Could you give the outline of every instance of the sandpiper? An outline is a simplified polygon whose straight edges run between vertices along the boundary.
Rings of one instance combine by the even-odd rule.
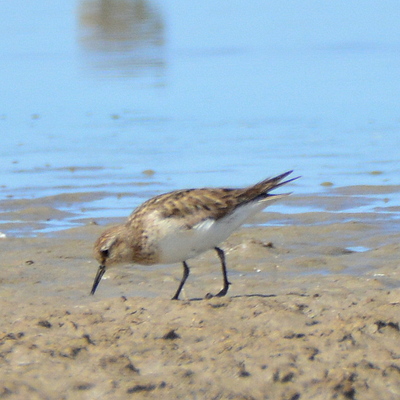
[[[218,245],[225,240],[250,217],[277,200],[291,193],[272,194],[268,192],[296,179],[283,180],[294,171],[289,171],[278,176],[266,179],[250,187],[233,189],[229,188],[209,188],[178,190],[151,198],[133,211],[126,223],[109,228],[96,241],[94,247],[95,257],[100,263],[91,291],[92,296],[106,270],[112,266],[124,263],[134,263],[142,265],[169,264],[181,262],[183,266],[183,275],[178,288],[172,299],[177,301],[189,274],[189,267],[186,261],[208,250],[215,249],[221,262],[223,279],[223,287],[215,296],[221,297],[227,295],[229,284],[224,251]],[[214,297],[208,293],[207,298]]]

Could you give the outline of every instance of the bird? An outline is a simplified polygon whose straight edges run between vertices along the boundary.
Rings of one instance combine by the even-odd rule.
[[[224,241],[249,218],[279,199],[292,193],[270,194],[271,191],[298,178],[284,179],[294,171],[289,171],[272,178],[268,178],[254,185],[243,188],[203,188],[178,190],[156,196],[146,201],[132,212],[126,222],[106,229],[94,243],[94,256],[100,264],[97,271],[90,294],[94,294],[106,270],[118,264],[132,264],[147,265],[183,263],[183,275],[172,300],[178,300],[183,287],[190,273],[190,269],[187,261],[206,251],[214,249],[221,263],[223,282],[223,288],[215,295],[208,293],[205,298],[226,296],[231,284],[228,279],[225,252],[218,246]]]

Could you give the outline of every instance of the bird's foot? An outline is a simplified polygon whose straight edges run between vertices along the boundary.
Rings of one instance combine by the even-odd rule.
[[[227,285],[222,288],[218,293],[214,295],[210,293],[207,293],[205,297],[205,299],[210,299],[214,297],[222,297],[226,295],[228,291],[230,283],[228,281]]]

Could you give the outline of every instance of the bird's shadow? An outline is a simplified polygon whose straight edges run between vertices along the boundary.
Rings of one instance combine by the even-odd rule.
[[[277,297],[281,295],[273,294],[266,294],[256,293],[254,294],[240,294],[227,297],[230,298],[253,298],[251,297],[268,298]],[[220,298],[222,299],[223,297],[214,296],[209,298],[205,297],[199,298],[193,298],[186,300],[189,301],[198,301],[209,300],[215,298]],[[287,293],[282,295],[290,296],[309,297],[309,295],[304,293],[292,292]]]
[[[230,296],[227,298],[246,298],[255,297],[266,298],[275,297],[278,295],[274,294],[243,294],[239,295]],[[188,299],[188,301],[199,301],[208,300],[216,298],[218,298],[222,299],[224,297],[219,297],[215,296],[210,298],[205,297],[199,298],[200,297]]]

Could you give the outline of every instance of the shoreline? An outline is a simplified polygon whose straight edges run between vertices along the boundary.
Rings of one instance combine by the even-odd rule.
[[[93,399],[159,398],[278,399],[397,399],[400,395],[400,268],[398,260],[400,237],[395,219],[386,220],[382,214],[365,213],[351,214],[326,212],[289,214],[265,213],[232,235],[222,246],[226,251],[229,280],[233,283],[226,297],[203,300],[205,293],[218,291],[222,281],[219,263],[212,250],[190,261],[191,272],[180,301],[170,301],[181,277],[181,265],[148,267],[138,266],[115,267],[108,271],[94,296],[88,296],[98,266],[92,257],[92,247],[96,238],[105,228],[88,219],[85,225],[47,235],[32,237],[8,237],[0,239],[2,258],[0,297],[3,320],[0,335],[1,377],[0,396],[9,399],[31,398]],[[284,220],[284,227],[270,222]]]

